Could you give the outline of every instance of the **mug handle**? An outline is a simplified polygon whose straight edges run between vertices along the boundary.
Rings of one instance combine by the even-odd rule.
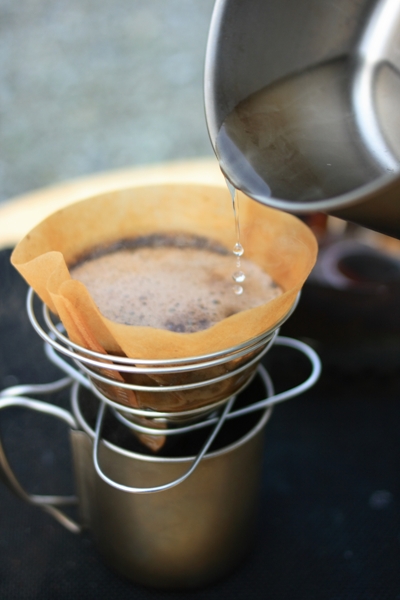
[[[70,531],[74,533],[81,533],[82,527],[57,507],[64,505],[78,505],[78,497],[72,496],[33,495],[26,492],[17,479],[9,463],[0,436],[0,478],[14,494],[31,505],[37,506],[51,515],[61,524]],[[27,408],[36,412],[42,413],[56,417],[67,423],[71,429],[78,429],[78,425],[72,414],[66,410],[48,403],[30,398],[23,395],[30,393],[51,393],[62,389],[72,384],[69,377],[49,384],[37,385],[23,385],[7,388],[0,393],[0,410],[12,407]]]

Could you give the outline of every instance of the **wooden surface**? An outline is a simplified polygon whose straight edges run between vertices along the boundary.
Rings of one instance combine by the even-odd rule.
[[[117,189],[124,189],[151,183],[192,182],[224,186],[225,182],[217,163],[216,159],[212,158],[159,164],[145,167],[104,172],[83,178],[68,181],[58,185],[38,190],[12,199],[0,206],[0,248],[12,247],[32,228],[50,214],[67,205],[94,195]]]

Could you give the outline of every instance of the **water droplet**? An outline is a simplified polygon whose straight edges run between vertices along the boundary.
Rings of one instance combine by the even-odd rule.
[[[227,183],[232,199],[234,219],[235,221],[236,238],[236,242],[233,249],[233,253],[236,258],[236,267],[237,271],[232,275],[233,280],[238,283],[242,283],[245,279],[245,275],[241,270],[241,262],[240,258],[244,253],[244,249],[240,242],[239,208],[239,196],[237,191],[227,179]],[[243,287],[239,285],[235,285],[233,288],[234,293],[238,295],[243,294]]]
[[[237,271],[233,273],[232,278],[238,283],[240,283],[244,281],[245,279],[245,274],[242,272],[244,271]]]
[[[243,256],[244,252],[244,250],[241,244],[237,242],[234,247],[233,250],[234,255],[238,257],[239,257]]]

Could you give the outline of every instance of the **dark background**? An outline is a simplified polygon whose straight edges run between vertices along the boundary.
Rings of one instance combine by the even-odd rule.
[[[15,498],[4,486],[0,486],[0,597],[8,600],[64,598],[107,599],[194,598],[269,598],[278,599],[381,600],[400,598],[400,455],[399,451],[400,379],[396,352],[389,364],[387,358],[379,359],[380,340],[369,334],[369,358],[360,350],[358,362],[340,364],[340,336],[336,336],[335,344],[328,343],[332,332],[320,314],[320,340],[314,337],[311,341],[319,349],[325,364],[322,377],[314,388],[302,396],[277,406],[266,429],[261,509],[258,521],[257,543],[248,559],[228,578],[204,590],[177,593],[148,590],[121,579],[103,565],[88,533],[76,536],[65,530],[47,515]],[[38,416],[21,409],[9,409],[1,414],[1,430],[10,460],[21,481],[31,493],[71,493],[73,487],[66,427],[48,417]],[[0,253],[1,294],[0,299],[0,381],[3,386],[19,383],[48,382],[60,376],[44,357],[41,342],[30,326],[24,309],[26,285],[9,265],[9,250]],[[307,376],[308,365],[290,350],[276,348],[271,350],[265,361],[279,390],[296,384]],[[316,291],[306,286],[300,306],[281,333],[299,332],[317,315],[311,301]],[[50,399],[64,407],[69,403],[64,393]],[[359,334],[359,348],[365,347],[365,326]],[[375,352],[375,360],[371,362],[371,352]]]

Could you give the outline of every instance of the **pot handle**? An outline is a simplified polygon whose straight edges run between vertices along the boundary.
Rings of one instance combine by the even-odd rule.
[[[54,416],[66,422],[71,429],[78,429],[78,425],[72,414],[66,410],[48,403],[30,398],[24,394],[51,393],[62,389],[72,384],[69,377],[49,384],[37,385],[23,385],[11,387],[0,392],[0,410],[12,407],[19,407]],[[26,492],[17,479],[9,463],[0,436],[0,478],[15,495],[32,505],[37,506],[54,517],[57,521],[70,531],[74,533],[80,533],[82,529],[80,525],[60,510],[57,506],[78,504],[78,498],[74,496],[33,495]]]

